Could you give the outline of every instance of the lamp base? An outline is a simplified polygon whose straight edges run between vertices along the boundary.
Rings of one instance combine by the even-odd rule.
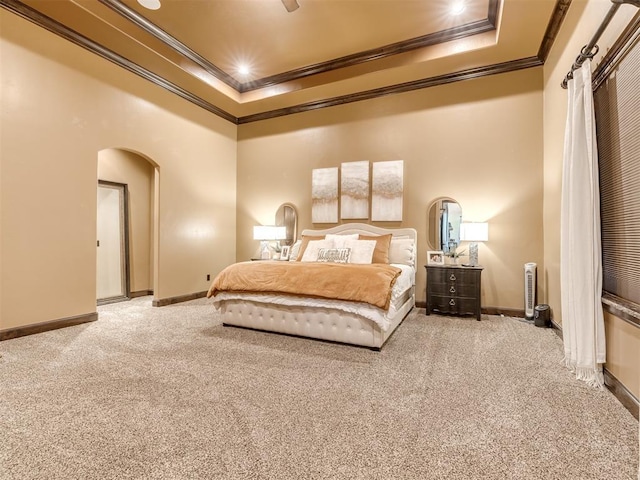
[[[269,242],[267,241],[261,241],[261,259],[264,260],[270,260],[271,258],[271,253],[269,247]]]
[[[469,266],[477,266],[478,264],[478,244],[476,243],[470,243],[469,248]]]

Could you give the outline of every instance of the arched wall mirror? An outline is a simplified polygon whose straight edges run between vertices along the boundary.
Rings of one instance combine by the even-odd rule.
[[[427,236],[429,247],[435,250],[441,250],[446,253],[454,250],[460,245],[460,226],[462,219],[462,211],[460,205],[454,200],[450,198],[438,198],[429,206],[427,222],[428,229]]]
[[[292,204],[286,203],[280,206],[276,212],[275,223],[276,226],[286,226],[286,238],[280,242],[283,245],[293,245],[297,239],[297,213],[295,208]]]

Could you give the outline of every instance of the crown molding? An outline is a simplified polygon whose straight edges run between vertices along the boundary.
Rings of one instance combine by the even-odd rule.
[[[172,83],[160,76],[136,64],[24,4],[17,0],[0,0],[0,6],[23,18],[92,52],[214,114],[234,124],[244,124],[267,119],[361,101],[435,86],[523,69],[537,67],[543,65],[572,0],[558,0],[548,26],[537,56],[525,58],[487,66],[464,70],[449,74],[403,83],[343,96],[295,105],[288,107],[245,116],[239,118]],[[491,0],[489,10],[494,12],[489,18],[489,23],[496,21],[500,0]],[[115,0],[98,0],[110,3]]]
[[[145,17],[118,0],[97,0],[101,3],[123,17],[136,25],[147,33],[151,35],[179,54],[197,64],[210,74],[234,89],[239,92],[242,90],[242,83],[237,80],[209,61],[161,28],[156,25]]]
[[[529,57],[521,59],[482,67],[474,68],[452,73],[389,86],[357,93],[311,102],[300,104],[293,106],[245,116],[238,118],[238,125],[298,113],[351,103],[401,93],[482,77],[535,67],[542,66],[543,62],[537,57]]]
[[[97,0],[101,3],[156,38],[181,55],[197,64],[207,72],[241,93],[300,79],[310,76],[385,58],[418,49],[482,33],[496,29],[496,22],[501,0],[489,0],[487,18],[471,23],[364,51],[334,59],[247,82],[241,83],[231,76],[146,18],[119,0]]]
[[[554,43],[560,28],[568,11],[572,0],[557,0],[555,8],[547,27],[537,55],[540,60],[544,63],[548,57],[550,51]]]

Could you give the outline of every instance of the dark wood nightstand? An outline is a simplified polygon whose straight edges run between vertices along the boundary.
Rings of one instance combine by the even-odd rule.
[[[427,277],[427,299],[426,314],[429,315],[432,311],[444,314],[462,315],[473,314],[479,322],[481,318],[481,274],[483,267],[479,266],[473,267],[467,267],[455,265],[426,265]]]

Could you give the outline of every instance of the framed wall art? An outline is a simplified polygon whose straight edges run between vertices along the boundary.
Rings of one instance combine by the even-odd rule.
[[[313,169],[312,172],[312,223],[338,223],[338,167],[329,168]]]
[[[371,221],[401,221],[403,210],[403,160],[396,161],[374,162],[372,170],[372,198]]]
[[[341,202],[340,217],[343,219],[369,219],[369,161],[359,161],[357,162],[341,163]]]

